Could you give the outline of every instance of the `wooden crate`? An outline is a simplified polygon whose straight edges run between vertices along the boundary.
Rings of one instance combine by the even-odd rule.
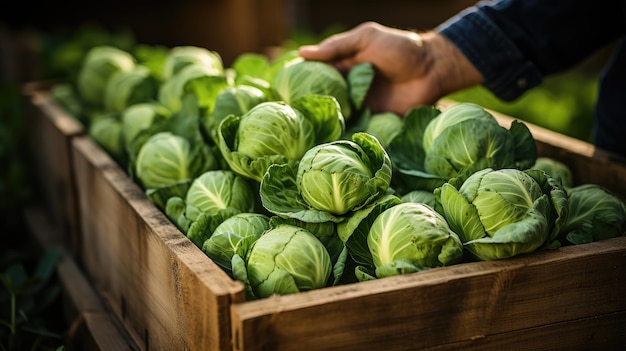
[[[137,184],[88,136],[81,135],[71,138],[71,158],[82,238],[79,253],[80,262],[99,293],[141,349],[234,350],[424,350],[489,349],[543,350],[622,349],[626,342],[626,237],[525,255],[505,260],[468,263],[413,274],[246,302],[242,284],[231,279],[180,232],[147,198]],[[600,184],[625,195],[626,167],[588,144],[530,125],[541,155],[559,157],[571,166],[577,181]],[[503,125],[510,125],[510,117],[496,115]]]
[[[44,204],[46,211],[50,216],[51,223],[57,230],[50,232],[58,236],[57,240],[65,245],[72,252],[76,252],[80,245],[80,232],[72,167],[71,154],[71,139],[76,136],[85,135],[85,130],[83,125],[54,102],[49,92],[49,85],[44,82],[33,82],[22,85],[22,96],[24,111],[25,125],[28,130],[27,137],[27,142],[29,161],[35,183],[34,196]]]

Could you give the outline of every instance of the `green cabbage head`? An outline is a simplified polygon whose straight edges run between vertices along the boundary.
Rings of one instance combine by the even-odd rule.
[[[141,185],[146,189],[151,189],[170,186],[180,182],[192,179],[204,171],[207,166],[203,157],[205,155],[195,148],[189,140],[181,136],[168,132],[160,132],[150,137],[141,147],[135,160],[135,174]]]
[[[269,166],[273,164],[297,163],[310,148],[323,141],[338,139],[343,131],[344,123],[335,100],[328,97],[305,97],[299,100],[300,104],[291,105],[280,101],[268,101],[257,104],[241,116],[231,114],[221,121],[218,132],[220,152],[232,170],[241,175],[253,180],[260,181]]]
[[[86,103],[96,107],[103,107],[106,87],[109,80],[116,73],[122,71],[132,71],[136,64],[136,60],[133,55],[128,52],[112,46],[103,45],[94,47],[88,51],[79,70],[77,78],[77,88],[79,95]]]
[[[330,256],[326,248],[316,236],[306,229],[290,224],[280,224],[267,231],[248,247],[241,245],[237,247],[237,253],[233,256],[232,267],[234,276],[246,285],[249,299],[264,298],[274,295],[280,295],[291,294],[321,288],[326,286],[331,276],[332,265]]]
[[[487,168],[473,174],[457,188],[451,181],[434,191],[442,207],[443,214],[453,231],[458,234],[466,249],[478,260],[500,259],[531,252],[543,246],[555,238],[567,216],[567,195],[559,182],[542,171],[536,170],[501,169],[497,170]]]
[[[313,208],[335,214],[342,215],[369,202],[373,197],[382,195],[390,186],[391,170],[390,160],[376,138],[365,133],[354,134],[354,141],[341,140],[316,146],[306,152],[298,167],[297,180],[304,201]]]
[[[177,46],[170,49],[166,56],[163,66],[163,70],[162,75],[163,79],[168,80],[189,65],[198,65],[203,66],[214,72],[224,72],[222,57],[217,52],[209,50],[205,48],[196,46]]]
[[[513,131],[508,130],[501,126],[493,116],[480,106],[470,103],[461,103],[445,110],[437,117],[429,123],[424,132],[423,145],[426,155],[424,167],[427,172],[439,175],[449,179],[457,176],[463,172],[471,172],[488,167],[496,169],[505,168],[513,168],[524,169],[528,168],[535,162],[534,141],[524,124],[514,124]],[[518,145],[517,134],[521,134],[524,143],[528,142],[534,144],[522,150],[531,152],[525,153],[515,152]]]
[[[568,189],[569,202],[568,203],[569,213],[567,222],[561,231],[565,238],[569,244],[582,244],[626,235],[626,206],[624,201],[620,196],[597,184],[583,184],[572,188]]]
[[[377,278],[420,271],[430,268],[445,266],[457,263],[463,258],[463,246],[457,234],[452,231],[443,216],[426,204],[409,202],[396,205],[384,211],[376,217],[368,234],[367,241],[372,256]]]
[[[284,66],[280,68],[275,77],[272,86],[276,90],[283,101],[290,103],[301,97],[311,94],[331,96],[335,98],[340,105],[343,116],[346,120],[350,118],[352,109],[349,92],[348,83],[341,73],[334,67],[324,62],[303,60],[299,58],[286,61]]]
[[[264,175],[260,187],[260,194],[263,205],[267,210],[277,215],[312,223],[333,222],[337,223],[341,222],[354,211],[366,206],[387,193],[391,182],[391,161],[379,141],[369,134],[361,132],[352,135],[352,140],[343,139],[317,145],[308,150],[297,165],[281,164],[272,165]]]
[[[223,217],[225,218],[241,212],[254,212],[256,202],[252,200],[255,198],[256,194],[244,178],[229,170],[210,170],[195,178],[187,192],[185,200],[187,204],[195,207],[202,212],[214,215],[227,211],[228,215]]]
[[[242,239],[248,237],[252,237],[256,240],[267,230],[270,228],[270,219],[266,215],[252,212],[243,212],[234,215],[226,219],[216,227],[211,236],[205,241],[201,247],[202,251],[227,273],[232,277],[232,269],[231,260],[236,251],[237,246]]]

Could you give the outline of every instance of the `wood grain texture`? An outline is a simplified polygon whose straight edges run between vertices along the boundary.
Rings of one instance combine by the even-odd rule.
[[[28,129],[26,144],[28,149],[29,162],[34,180],[34,196],[40,200],[51,214],[50,221],[61,230],[54,232],[59,235],[58,240],[62,242],[73,252],[77,251],[80,244],[80,232],[72,167],[70,144],[72,138],[85,133],[83,126],[74,118],[58,106],[42,84],[33,83],[25,84],[22,90],[22,105],[24,109],[24,124]]]
[[[73,139],[74,161],[81,218],[81,227],[84,234],[80,256],[95,284],[142,348],[149,350],[155,349],[224,350],[231,349],[230,326],[230,304],[244,300],[243,285],[231,279],[175,227],[147,198],[142,191],[107,154],[103,151],[87,136]]]

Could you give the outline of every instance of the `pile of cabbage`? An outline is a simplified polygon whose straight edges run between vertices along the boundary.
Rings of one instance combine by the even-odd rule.
[[[435,106],[416,106],[404,116],[388,113],[372,114],[363,103],[375,74],[371,64],[360,64],[344,75],[326,63],[303,60],[290,50],[273,59],[253,53],[242,54],[227,68],[218,53],[201,47],[181,46],[142,56],[110,46],[98,46],[87,52],[75,80],[54,88],[58,101],[86,125],[90,135],[123,167],[149,198],[189,239],[231,277],[244,283],[249,300],[410,273],[477,260],[504,259],[535,251],[623,236],[626,231],[626,209],[620,196],[592,183],[574,186],[570,170],[558,161],[537,157],[535,141],[525,124],[516,120],[507,128],[499,124],[492,114],[476,104],[461,103],[442,110]]]

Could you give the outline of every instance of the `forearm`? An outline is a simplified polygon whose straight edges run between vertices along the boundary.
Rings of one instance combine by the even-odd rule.
[[[581,0],[558,0],[553,1],[529,0],[520,1],[512,0],[504,0],[492,2],[481,2],[475,7],[468,8],[434,29],[453,42],[481,74],[484,80],[483,85],[503,100],[514,100],[528,90],[540,84],[544,76],[566,69],[609,41],[624,33],[623,10],[621,1],[611,1],[601,0],[602,4],[590,7]]]

